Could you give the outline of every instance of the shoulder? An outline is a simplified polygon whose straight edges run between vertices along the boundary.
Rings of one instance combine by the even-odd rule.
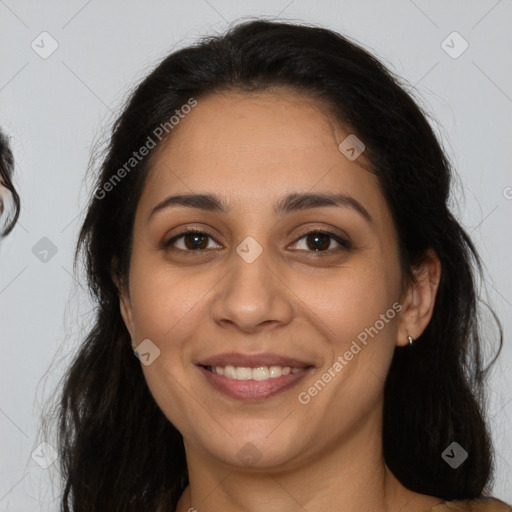
[[[431,512],[512,512],[512,507],[500,500],[493,498],[477,498],[479,499],[467,500],[460,500],[443,502],[431,509]]]

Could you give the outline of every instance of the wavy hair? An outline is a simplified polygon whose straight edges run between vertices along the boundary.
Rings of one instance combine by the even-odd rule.
[[[151,163],[150,154],[105,193],[98,194],[150,135],[192,97],[198,100],[217,91],[262,91],[275,86],[289,88],[326,102],[336,120],[364,142],[368,161],[377,177],[398,232],[400,261],[404,285],[415,280],[413,269],[423,261],[427,250],[434,250],[441,262],[442,274],[431,321],[414,345],[396,349],[385,385],[383,433],[385,463],[405,487],[417,492],[434,495],[447,500],[478,497],[485,493],[492,474],[492,449],[484,415],[484,393],[485,373],[476,278],[482,274],[482,266],[473,242],[448,209],[453,169],[425,114],[396,76],[375,57],[352,40],[326,28],[289,23],[258,20],[237,24],[222,35],[205,37],[195,44],[169,54],[133,91],[112,129],[109,145],[97,173],[95,187],[79,236],[75,264],[83,263],[96,307],[94,325],[82,343],[65,376],[58,403],[58,427],[60,466],[64,485],[61,504],[63,512],[152,512],[156,510],[174,510],[188,479],[182,435],[163,414],[150,393],[120,314],[117,282],[126,283],[130,261],[134,215]],[[455,440],[471,455],[456,471],[441,458],[442,451]],[[501,348],[503,331],[498,320]]]
[[[12,177],[14,170],[14,160],[7,136],[0,131],[0,184],[8,190],[11,197],[12,207],[10,212],[8,211],[6,216],[0,225],[0,236],[6,236],[12,231],[18,219],[20,212],[20,198],[13,184]],[[3,216],[5,210],[4,199],[0,195],[0,216]]]

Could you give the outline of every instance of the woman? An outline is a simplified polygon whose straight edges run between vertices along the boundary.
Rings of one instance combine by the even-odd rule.
[[[423,113],[386,68],[358,45],[326,29],[254,20],[169,55],[135,90],[115,126],[76,249],[84,254],[90,288],[97,302],[97,318],[66,376],[61,399],[59,448],[64,481],[62,511],[143,511],[294,510],[380,511],[511,510],[505,503],[488,497],[493,457],[481,399],[484,380],[474,278],[481,265],[472,242],[447,208],[452,169]]]
[[[20,198],[12,182],[12,176],[14,169],[14,161],[7,137],[0,131],[0,221],[0,237],[8,235],[13,229],[19,216],[20,208]],[[12,203],[12,208],[6,207],[8,202]]]

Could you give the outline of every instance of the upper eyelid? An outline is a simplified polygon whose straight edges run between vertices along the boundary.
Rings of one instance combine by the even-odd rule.
[[[338,227],[331,225],[318,226],[314,224],[322,224],[322,222],[309,222],[307,226],[301,229],[301,234],[296,236],[303,236],[311,232],[315,232],[319,231],[332,234],[332,235],[351,240],[351,238],[346,231]],[[212,231],[218,231],[210,226],[206,227],[202,227],[191,225],[194,223],[187,223],[177,228],[181,230],[168,239],[171,239],[183,235],[185,235],[190,232],[194,233],[194,232],[207,235],[215,239],[216,235],[212,234]],[[286,236],[288,237],[292,231],[295,231],[295,227],[287,231]]]

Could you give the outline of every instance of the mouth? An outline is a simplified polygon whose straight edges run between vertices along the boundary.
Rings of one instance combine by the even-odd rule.
[[[227,396],[240,400],[251,401],[264,400],[288,390],[294,386],[314,369],[313,365],[303,361],[273,354],[247,355],[233,353],[216,356],[201,362],[197,366],[210,386]]]
[[[301,372],[305,368],[292,368],[288,366],[284,367],[275,365],[268,367],[269,366],[247,367],[227,365],[223,367],[221,366],[204,366],[204,368],[216,374],[225,376],[226,378],[244,381],[248,380],[263,381],[287,375]]]

